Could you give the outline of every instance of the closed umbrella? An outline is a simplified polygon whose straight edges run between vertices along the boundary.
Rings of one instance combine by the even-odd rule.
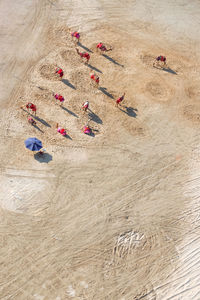
[[[30,138],[26,139],[24,143],[25,143],[26,148],[32,151],[39,151],[42,147],[42,142],[36,138],[34,137],[32,138]]]

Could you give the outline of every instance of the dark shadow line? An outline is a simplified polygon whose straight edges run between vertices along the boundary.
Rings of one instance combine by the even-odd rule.
[[[76,87],[72,84],[66,79],[62,79],[62,82],[66,85],[75,90],[76,90]]]
[[[159,70],[162,70],[169,73],[174,75],[178,75],[177,72],[176,72],[170,68],[169,67],[167,68],[163,67],[159,67],[153,66],[155,68]]]
[[[35,86],[39,89],[42,90],[47,90],[47,89],[39,86]]]
[[[24,109],[25,108],[21,107],[22,110],[28,114],[30,114],[28,110]]]
[[[89,133],[84,133],[87,135],[91,137],[95,137],[95,135],[93,131],[90,132],[92,133],[87,134]]]
[[[64,110],[68,113],[72,115],[77,118],[79,117],[73,112],[65,107],[61,106],[62,109]]]
[[[103,123],[100,117],[94,113],[94,112],[90,110],[88,113],[88,117],[92,120],[91,121],[95,122],[99,124],[103,124]]]
[[[119,63],[115,60],[109,56],[105,54],[102,54],[104,57],[113,63],[119,66],[123,67],[125,66]]]
[[[91,53],[92,53],[94,52],[85,46],[80,42],[79,42],[76,44],[85,50]]]
[[[163,68],[163,71],[176,75],[177,75],[177,72],[176,72],[170,68],[169,67],[167,68]]]
[[[67,139],[73,140],[72,139],[68,134],[63,136],[64,137]]]
[[[33,124],[32,126],[41,132],[43,133],[45,132],[41,130],[38,126]]]
[[[90,64],[87,64],[88,67],[93,70],[97,72],[101,73],[103,72],[99,69],[95,67]]]
[[[29,115],[31,116],[36,120],[40,122],[44,125],[48,127],[51,127],[51,125],[44,120],[40,118],[39,117],[32,114],[27,110],[25,110],[22,106],[21,109]],[[32,125],[38,128],[37,129],[41,131],[42,133],[43,131],[36,125]]]
[[[99,90],[103,92],[104,94],[112,99],[114,99],[113,95],[111,93],[107,92],[107,89],[103,87],[99,87]]]
[[[39,116],[35,116],[32,114],[30,115],[36,120],[40,122],[44,125],[48,127],[51,127],[51,125],[43,119],[38,117]]]

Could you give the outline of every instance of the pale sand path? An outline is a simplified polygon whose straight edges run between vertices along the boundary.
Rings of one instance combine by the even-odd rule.
[[[199,59],[195,50],[199,44],[194,29],[199,26],[197,1],[188,7],[185,1],[175,5],[172,1],[158,6],[156,1],[149,1],[146,7],[142,1],[75,1],[38,1],[27,22],[27,28],[19,38],[25,60],[21,60],[20,51],[13,57],[14,49],[9,53],[17,70],[27,70],[25,81],[12,95],[1,119],[3,127],[1,131],[1,204],[3,208],[1,216],[1,284],[0,294],[2,299],[126,299],[164,300],[171,299],[199,299],[199,261],[198,238],[199,231],[198,184],[198,136],[200,107],[198,103],[199,95]],[[88,81],[88,68],[81,64],[67,35],[67,26],[82,31],[82,45],[94,50],[95,43],[101,40],[114,45],[114,51],[108,55],[114,59],[115,64],[107,58],[92,54],[91,65],[99,71],[101,85],[116,97],[126,89],[126,101],[121,111],[114,107],[113,99],[91,87]],[[24,149],[23,140],[32,134],[42,139],[48,152],[53,158],[48,164],[38,162]],[[30,98],[39,106],[39,116],[47,126],[38,121],[38,126],[44,133],[27,125],[24,112],[14,110]],[[90,101],[93,114],[92,126],[97,130],[94,138],[84,137],[79,128],[88,120],[80,111],[80,105],[86,98]],[[178,75],[152,68],[152,57],[161,53],[167,54],[171,69]],[[53,80],[46,68],[49,64],[62,64],[65,74],[66,84]],[[59,90],[65,97],[65,111],[53,104],[50,92]],[[64,140],[54,132],[56,121],[67,127],[72,140]],[[47,44],[41,36],[41,32],[47,37]],[[182,21],[183,17],[188,21],[189,25]],[[57,25],[52,26],[57,16]],[[41,47],[41,40],[45,47]]]

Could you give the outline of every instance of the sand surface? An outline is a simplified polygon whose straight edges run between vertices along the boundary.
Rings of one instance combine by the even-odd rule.
[[[1,77],[0,118],[1,126],[0,161],[1,165],[0,184],[0,299],[27,300],[31,299],[46,300],[84,299],[107,300],[200,300],[200,235],[199,186],[200,151],[199,144],[200,112],[200,62],[198,50],[200,45],[200,5],[199,1],[119,0],[83,0],[46,0],[22,1],[0,0],[1,48],[0,73]],[[91,51],[91,60],[88,66],[82,63],[69,36],[70,30],[79,30],[81,34],[80,50]],[[46,152],[43,159],[24,148],[24,139],[34,135],[43,141]],[[38,109],[37,128],[27,125],[27,112],[19,109],[29,101],[35,103]],[[167,56],[168,69],[152,68],[152,59],[161,54]],[[104,56],[95,53],[95,45],[100,41],[113,46],[113,51]],[[100,75],[100,89],[95,88],[88,79],[91,69]],[[87,122],[89,117],[94,136],[86,136],[80,130]],[[53,73],[56,65],[63,66],[64,81],[57,80]],[[61,93],[65,98],[63,108],[56,104],[52,92]],[[68,138],[63,137],[56,132],[56,122],[67,129]],[[126,96],[122,106],[117,108],[114,100],[125,91]],[[87,99],[90,103],[89,115],[82,112],[81,105]]]

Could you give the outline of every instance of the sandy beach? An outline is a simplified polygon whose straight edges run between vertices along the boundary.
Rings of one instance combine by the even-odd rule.
[[[39,0],[0,0],[0,22],[1,28],[0,45],[0,108],[0,165],[0,299],[7,300],[69,300],[200,300],[200,170],[199,130],[200,126],[200,61],[199,57],[200,37],[200,2],[196,0],[161,1],[157,0],[91,0]],[[44,157],[36,155],[24,147],[24,140],[29,137],[36,137],[41,140],[46,151]],[[85,65],[77,54],[70,36],[71,31],[79,31],[81,35],[79,50],[88,52],[91,56],[89,64]],[[28,101],[37,105],[37,127],[32,127],[27,121],[27,112],[21,109]],[[167,65],[164,69],[152,67],[153,61],[159,55],[167,56]],[[103,55],[96,53],[96,45],[99,41],[112,46],[113,50]],[[99,89],[92,85],[89,74],[93,70],[100,78]],[[81,129],[89,120],[93,131],[93,136],[84,135]],[[61,93],[65,99],[63,107],[57,105],[52,93]],[[57,80],[54,69],[60,65],[64,71],[63,81]],[[64,137],[56,132],[57,123],[67,130],[68,136]],[[125,99],[120,107],[116,107],[115,100],[126,91]],[[90,101],[89,113],[83,113],[81,106],[84,101]]]

